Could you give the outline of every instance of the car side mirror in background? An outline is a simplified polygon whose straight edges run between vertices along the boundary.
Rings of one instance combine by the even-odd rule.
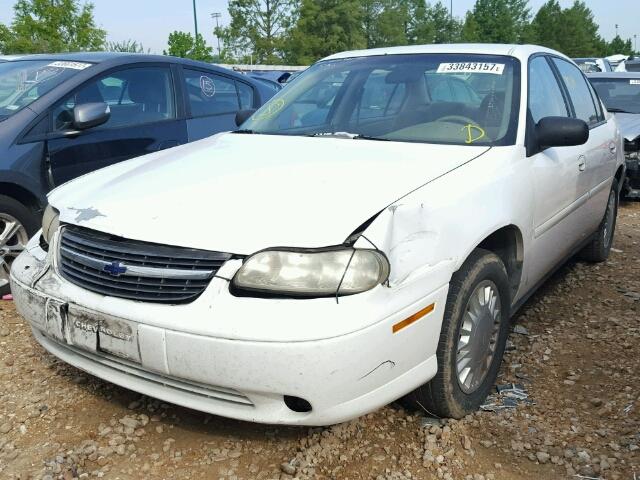
[[[256,110],[257,109],[246,109],[244,110],[239,110],[236,114],[235,118],[235,122],[238,127],[244,123]]]
[[[583,120],[564,117],[555,117],[551,116],[542,118],[535,126],[537,140],[540,151],[550,147],[573,146],[581,145],[587,142],[589,135],[589,129],[587,124]]]
[[[76,105],[73,110],[73,117],[74,115],[73,126],[78,130],[82,130],[87,129],[104,124],[110,119],[110,109],[109,105],[103,102],[99,102],[97,103],[88,103]]]

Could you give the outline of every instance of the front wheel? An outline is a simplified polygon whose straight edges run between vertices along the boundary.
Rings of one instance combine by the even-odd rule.
[[[591,241],[582,251],[579,255],[585,260],[591,262],[602,262],[607,260],[613,243],[617,214],[619,200],[618,187],[617,181],[614,180],[610,191],[604,216],[595,235]]]
[[[36,215],[27,207],[10,197],[0,195],[0,297],[10,292],[9,278],[10,268],[13,261],[22,251],[26,245],[31,235],[37,231],[38,223]]]
[[[405,398],[409,403],[439,417],[460,418],[478,409],[490,391],[496,379],[501,363],[508,334],[510,311],[510,288],[505,266],[498,256],[488,251],[477,249],[453,276],[450,285],[437,352],[438,372],[431,381],[415,390]]]

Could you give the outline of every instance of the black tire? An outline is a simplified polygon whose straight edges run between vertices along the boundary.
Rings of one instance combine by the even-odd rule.
[[[438,417],[461,418],[479,408],[494,385],[501,363],[509,330],[510,308],[510,290],[508,278],[504,264],[495,254],[483,249],[476,249],[470,256],[458,272],[454,274],[451,281],[437,350],[438,372],[431,381],[413,391],[405,397],[405,402],[417,409],[424,409],[429,413]],[[500,299],[501,312],[494,352],[487,371],[479,385],[471,392],[464,392],[458,379],[457,366],[458,341],[463,320],[472,294],[480,284],[488,281],[497,287]]]
[[[608,198],[606,211],[597,231],[590,242],[580,253],[580,258],[586,261],[596,263],[605,261],[608,259],[613,242],[616,224],[617,213],[619,202],[619,193],[617,181],[614,179]]]
[[[22,224],[26,231],[29,237],[35,234],[40,227],[40,218],[33,210],[14,199],[4,195],[0,195],[0,214],[8,214]],[[10,292],[10,288],[9,285],[0,285],[0,296],[4,295]]]

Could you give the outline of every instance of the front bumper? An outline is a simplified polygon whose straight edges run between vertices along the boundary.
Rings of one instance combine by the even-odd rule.
[[[205,295],[192,304],[178,306],[149,304],[102,296],[79,288],[59,276],[44,252],[33,244],[13,263],[12,288],[17,309],[31,324],[35,337],[48,351],[66,362],[91,374],[135,391],[190,408],[237,419],[274,424],[325,425],[342,422],[376,409],[400,397],[432,378],[437,370],[436,351],[448,286],[444,284],[429,294],[373,321],[364,329],[319,339],[300,341],[264,341],[234,338],[230,335],[215,334],[203,326],[217,315],[228,315],[228,309],[216,307],[215,297]],[[397,333],[392,333],[392,326],[433,302],[436,306],[432,313]],[[281,316],[295,315],[300,323],[306,320],[298,316],[305,304],[298,300],[276,302]],[[285,404],[284,396],[300,397],[312,404],[309,412],[294,411]],[[354,309],[352,303],[350,308],[333,308],[332,322],[349,322]],[[234,322],[270,322],[256,310],[255,318],[245,318],[246,310],[238,309],[243,315]],[[413,290],[404,287],[398,294],[400,298],[408,298]],[[316,310],[319,304],[310,302],[308,308]],[[362,308],[363,314],[372,315],[371,309]],[[209,288],[219,291],[221,287],[212,283]],[[173,326],[167,325],[166,318],[173,318]],[[203,302],[211,304],[203,309]]]

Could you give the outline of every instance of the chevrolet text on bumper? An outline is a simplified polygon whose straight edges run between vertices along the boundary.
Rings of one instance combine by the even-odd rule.
[[[255,422],[312,425],[335,424],[371,411],[401,397],[437,415],[460,418],[478,407],[491,389],[501,363],[511,316],[549,273],[576,251],[592,262],[606,259],[612,242],[623,163],[621,140],[614,118],[606,116],[577,66],[556,52],[533,46],[439,45],[341,53],[317,63],[252,116],[240,130],[118,164],[80,178],[51,192],[41,230],[12,264],[11,279],[17,310],[30,322],[36,339],[52,354],[89,373],[144,394],[207,412]],[[574,103],[588,100],[594,111],[589,124],[576,117]],[[585,88],[567,89],[568,78]]]

